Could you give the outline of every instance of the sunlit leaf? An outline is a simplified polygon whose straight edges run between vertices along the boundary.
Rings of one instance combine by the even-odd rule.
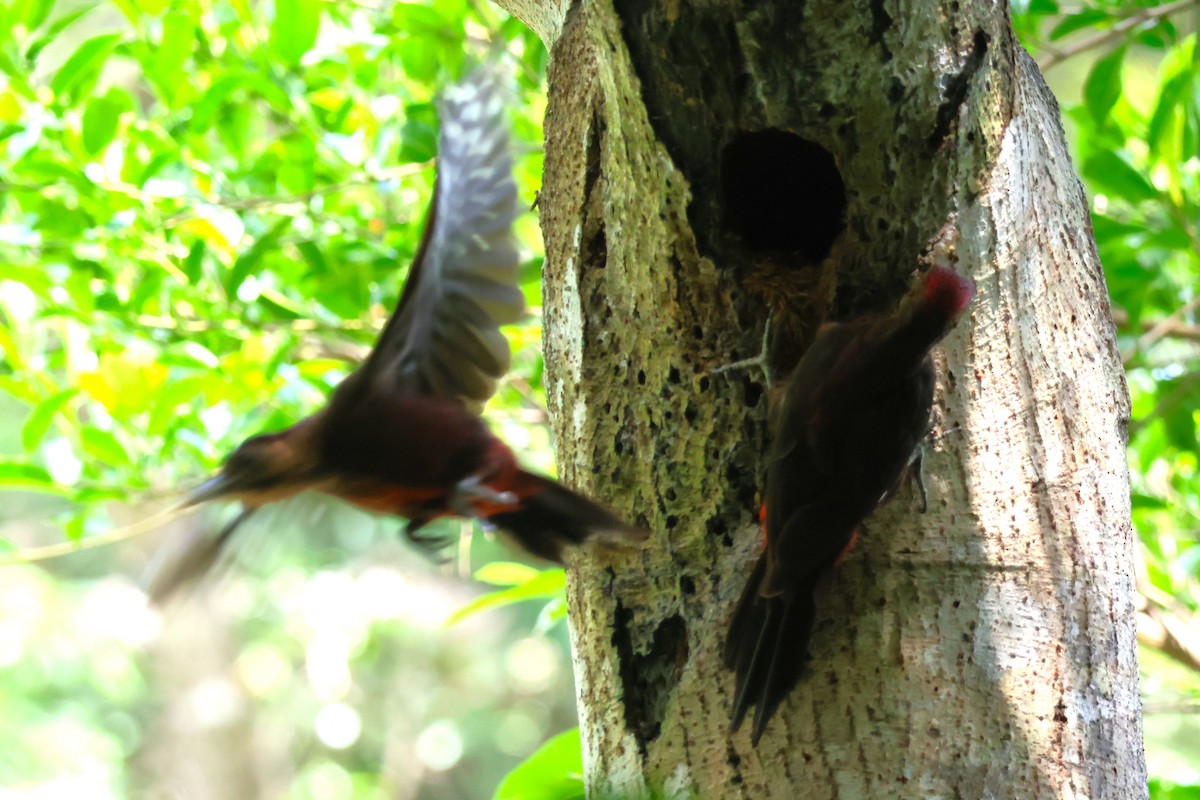
[[[146,75],[159,87],[163,100],[173,107],[189,99],[181,90],[186,81],[183,68],[192,53],[195,34],[195,27],[190,15],[181,11],[175,10],[167,13],[163,19],[161,40],[154,53],[152,68]]]
[[[1116,153],[1111,151],[1104,151],[1095,155],[1085,163],[1084,172],[1099,188],[1131,203],[1153,199],[1159,193],[1146,177]]]
[[[267,253],[273,251],[279,238],[292,225],[292,217],[280,217],[269,230],[255,240],[253,244],[239,256],[229,271],[225,284],[226,293],[230,297],[235,296],[238,289]]]
[[[1097,61],[1093,66],[1085,83],[1084,90],[1085,104],[1094,121],[1098,124],[1102,124],[1121,95],[1122,89],[1122,72],[1126,48],[1120,47]]]
[[[38,404],[22,426],[22,445],[27,452],[33,451],[43,439],[55,417],[70,400],[79,392],[73,388],[58,393]]]
[[[527,582],[538,576],[542,571],[528,565],[517,562],[502,562],[498,561],[489,563],[476,570],[473,576],[476,581],[498,586],[512,586]]]
[[[82,118],[82,139],[85,150],[91,155],[99,154],[113,139],[116,134],[121,114],[130,106],[122,92],[114,91],[102,97],[92,99],[88,102]]]
[[[1162,149],[1164,137],[1171,131],[1171,125],[1181,104],[1196,81],[1195,75],[1189,72],[1175,75],[1162,84],[1156,105],[1148,127],[1147,140],[1152,153],[1159,154]]]
[[[56,17],[53,22],[38,31],[39,35],[30,42],[26,48],[24,55],[27,62],[34,62],[45,47],[56,40],[61,32],[85,15],[93,11],[94,7],[85,5],[80,8],[64,13]],[[54,6],[53,0],[39,0],[35,5]],[[37,26],[28,21],[27,26],[32,29]]]
[[[451,625],[465,618],[483,611],[497,608],[528,600],[543,599],[558,597],[565,591],[565,573],[562,569],[556,568],[542,571],[517,585],[482,595],[456,610],[447,620],[446,624]]]
[[[536,751],[506,775],[497,788],[492,800],[581,800],[586,796],[583,778],[582,749],[579,728],[574,728],[556,735],[548,740]]]
[[[1097,8],[1086,8],[1076,13],[1067,15],[1052,29],[1048,36],[1049,41],[1058,40],[1078,30],[1095,27],[1100,23],[1109,21],[1112,17],[1108,11]]]
[[[92,458],[109,466],[120,466],[128,462],[128,456],[125,450],[112,433],[89,425],[82,430],[82,446],[85,453]]]
[[[58,494],[66,493],[64,489],[56,484],[44,468],[27,463],[5,459],[0,459],[0,486],[46,491]]]
[[[271,45],[284,61],[290,64],[297,64],[316,42],[321,18],[321,0],[275,0],[275,14],[271,29]]]
[[[56,73],[50,84],[56,95],[63,95],[87,80],[96,76],[107,57],[124,36],[119,33],[111,33],[97,36],[86,40],[63,64]]]

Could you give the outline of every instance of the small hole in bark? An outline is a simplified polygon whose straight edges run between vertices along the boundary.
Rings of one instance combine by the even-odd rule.
[[[686,575],[682,575],[680,578],[679,583],[681,593],[685,595],[693,595],[695,592],[695,585],[693,579]]]
[[[644,371],[639,370],[637,377],[638,385],[645,385],[646,381],[646,376]]]
[[[816,262],[824,258],[843,227],[846,204],[845,187],[832,155],[820,145],[779,129],[766,129],[761,131],[740,133],[724,150],[721,169],[725,227],[739,236],[749,248],[799,255],[807,261]]]
[[[747,407],[752,408],[757,406],[764,392],[762,385],[750,379],[746,379],[743,384],[744,390],[744,402]]]

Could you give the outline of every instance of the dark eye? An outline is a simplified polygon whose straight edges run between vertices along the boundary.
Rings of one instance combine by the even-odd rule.
[[[248,451],[246,445],[250,443],[248,441],[237,448],[226,460],[225,467],[228,470],[239,470],[250,466],[253,461],[253,457]]]

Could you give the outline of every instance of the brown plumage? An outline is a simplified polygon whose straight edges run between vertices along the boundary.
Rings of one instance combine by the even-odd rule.
[[[190,504],[218,498],[240,500],[247,509],[218,535],[197,542],[156,576],[152,593],[160,597],[207,568],[238,525],[259,506],[314,488],[370,510],[409,517],[406,533],[413,539],[425,523],[444,516],[474,516],[508,531],[519,546],[545,559],[562,560],[564,549],[595,537],[614,543],[637,541],[645,535],[597,504],[552,481],[521,469],[510,449],[490,432],[478,414],[509,367],[510,351],[500,327],[523,316],[523,296],[517,285],[519,260],[511,229],[518,207],[502,99],[493,75],[484,70],[446,91],[442,99],[438,174],[422,240],[397,306],[366,361],[337,387],[325,409],[283,431],[251,437],[231,454],[219,474],[189,495]]]
[[[779,407],[772,412],[772,431],[765,498],[765,550],[753,570],[734,613],[724,651],[725,664],[736,671],[736,690],[731,725],[737,729],[751,705],[756,706],[751,740],[757,743],[774,711],[797,682],[806,661],[815,612],[814,588],[851,546],[859,526],[897,482],[927,429],[933,395],[934,373],[929,351],[953,326],[974,295],[974,284],[945,266],[931,269],[893,313],[824,326],[794,369]]]

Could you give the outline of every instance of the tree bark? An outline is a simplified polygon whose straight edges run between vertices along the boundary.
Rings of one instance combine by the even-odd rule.
[[[569,595],[587,779],[591,795],[760,798],[1145,797],[1125,447],[1128,400],[1083,192],[1072,171],[1053,97],[1011,31],[1005,4],[810,0],[511,0],[507,5],[535,28],[551,49],[544,189],[546,385],[564,478],[627,512],[655,533],[644,552],[610,561],[582,558],[571,570]],[[891,306],[920,262],[952,259],[980,288],[968,315],[938,352],[937,428],[963,430],[939,439],[925,457],[928,511],[907,491],[869,520],[865,536],[820,597],[810,668],[754,749],[746,729],[728,733],[734,679],[719,658],[729,617],[761,542],[755,522],[765,443],[765,398],[752,373],[711,373],[715,366],[756,351],[764,319],[763,282],[786,283],[807,326]]]

